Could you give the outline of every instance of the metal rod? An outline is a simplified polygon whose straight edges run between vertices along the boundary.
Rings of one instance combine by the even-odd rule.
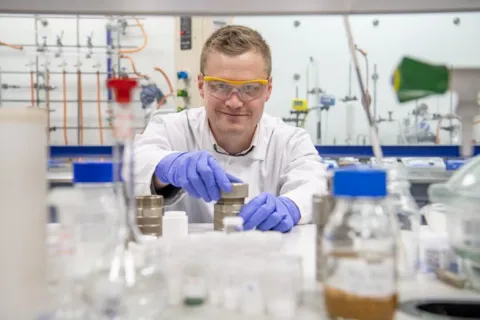
[[[95,126],[83,126],[82,129],[89,130],[108,129],[113,129],[113,126],[101,126],[103,127]],[[60,129],[75,130],[79,128],[76,126],[66,126],[68,127],[62,126],[51,126],[50,129],[52,132],[52,128],[54,130]],[[137,126],[139,127],[134,127],[134,129],[141,130],[145,128],[144,126]]]
[[[77,144],[80,145],[81,143],[81,136],[80,132],[81,128],[81,120],[80,99],[82,99],[81,87],[81,83],[80,82],[82,81],[81,77],[82,77],[80,69],[80,61],[78,49],[77,51],[77,85],[77,127],[78,125],[77,132]],[[76,15],[76,38],[77,48],[81,47],[80,46],[80,20],[79,15]]]
[[[377,82],[378,78],[377,69],[377,64],[374,64],[374,72],[372,76],[373,80],[373,116],[375,120],[377,117]]]
[[[30,103],[31,101],[32,100],[24,99],[3,99],[3,102],[7,102],[24,103]],[[96,103],[99,101],[95,100],[81,100],[85,103]],[[50,103],[63,103],[63,100],[50,100]],[[78,102],[78,100],[67,100],[67,103],[74,103]],[[99,102],[105,103],[110,102],[107,100],[102,100]],[[141,103],[141,101],[132,101],[132,103]],[[40,103],[45,102],[45,101],[40,99],[38,100]]]
[[[1,74],[2,76],[2,71],[0,67],[0,108],[2,105],[2,89],[1,91],[2,85],[2,79]]]
[[[35,75],[36,83],[38,84],[39,82],[39,58],[37,54],[35,57]],[[35,28],[35,42],[37,46],[39,45],[38,36],[38,18],[36,15],[34,20]],[[39,99],[40,97],[39,90],[40,90],[38,85],[37,85],[35,89],[36,97],[36,104],[38,107],[39,103]]]
[[[21,44],[15,43],[10,45],[20,46],[28,48],[35,48],[39,45],[31,44]],[[89,47],[80,45],[79,46],[75,45],[62,45],[62,47],[67,48],[78,48],[80,49],[85,48],[87,49]],[[107,46],[95,45],[91,47],[94,49],[108,49],[108,47]],[[138,48],[135,46],[125,46],[118,49],[133,49]]]
[[[30,74],[30,71],[2,71],[3,74]],[[50,74],[53,75],[62,75],[63,72],[57,71],[50,71]],[[83,72],[82,70],[82,75],[96,75],[96,72]],[[122,72],[122,74],[133,75],[135,75],[135,73],[131,72]],[[76,74],[76,71],[66,71],[66,74]],[[104,75],[108,75],[108,72],[100,72],[100,74]]]

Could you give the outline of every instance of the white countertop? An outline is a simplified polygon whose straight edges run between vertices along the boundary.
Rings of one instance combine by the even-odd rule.
[[[315,243],[316,229],[315,225],[304,225],[297,226],[289,233],[283,235],[285,239],[285,248],[286,252],[295,253],[303,257],[304,277],[304,303],[295,316],[296,319],[309,320],[314,320],[329,319],[323,310],[323,300],[321,294],[321,289],[317,288],[315,281]],[[471,299],[480,300],[480,294],[466,290],[459,290],[432,279],[415,279],[417,280],[405,281],[399,283],[400,302],[416,298],[429,299],[427,298],[443,299],[454,298],[459,300],[466,299]],[[203,307],[197,308],[193,307],[180,310],[168,310],[163,318],[180,319],[184,320],[191,319],[220,319],[239,320],[243,319],[256,320],[271,319],[270,317],[264,316],[248,316],[219,309],[215,309],[210,307]],[[212,224],[191,224],[189,227],[189,233],[199,233],[212,230]],[[396,320],[411,320],[418,319],[400,311],[396,314]]]

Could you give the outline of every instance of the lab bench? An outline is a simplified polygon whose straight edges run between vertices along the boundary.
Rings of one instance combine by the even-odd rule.
[[[315,281],[315,247],[316,225],[300,225],[293,228],[291,232],[282,235],[284,239],[284,252],[300,255],[303,261],[303,288],[302,305],[298,310],[294,318],[305,320],[314,320],[329,319],[324,309],[321,291]],[[480,303],[480,297],[478,293],[466,290],[461,290],[450,287],[432,278],[425,278],[399,282],[399,306],[402,302],[414,299],[424,300],[429,299],[449,299],[463,301],[475,301]],[[179,319],[186,320],[193,319],[197,320],[206,319],[253,320],[267,320],[273,318],[266,316],[258,316],[246,315],[206,306],[199,307],[179,308],[169,308],[162,315],[162,319]],[[398,310],[395,320],[412,320],[424,318],[435,319],[448,319],[425,314],[414,316]],[[189,224],[189,233],[201,233],[213,230],[213,224]]]

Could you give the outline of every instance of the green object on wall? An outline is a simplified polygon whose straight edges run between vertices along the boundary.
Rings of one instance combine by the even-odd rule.
[[[392,84],[397,95],[398,102],[402,103],[438,94],[443,94],[449,89],[450,77],[449,71],[447,67],[443,65],[433,65],[417,60],[408,57],[404,57],[394,73],[392,80]]]

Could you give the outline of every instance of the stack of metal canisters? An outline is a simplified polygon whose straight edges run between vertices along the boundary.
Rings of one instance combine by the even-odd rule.
[[[322,250],[322,242],[324,230],[330,215],[333,210],[335,203],[335,199],[330,195],[313,195],[312,212],[312,219],[317,228],[316,241],[316,280],[319,282],[323,282],[325,271],[327,267],[327,262]]]
[[[163,196],[157,195],[150,195],[146,196],[140,196],[136,198],[136,203],[137,207],[136,214],[137,225],[141,233],[145,235],[161,236],[162,232],[162,222],[164,210],[164,200]]]
[[[245,199],[248,197],[248,184],[242,183],[232,183],[232,191],[228,193],[221,192],[221,196],[219,200],[214,204],[214,230],[223,231],[223,218],[229,216],[237,216],[245,203]]]

